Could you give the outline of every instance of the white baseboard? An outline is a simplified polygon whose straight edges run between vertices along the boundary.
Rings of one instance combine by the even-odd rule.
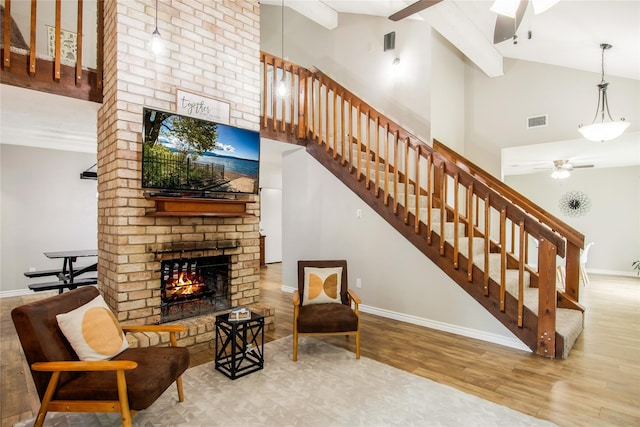
[[[19,289],[21,290],[16,290],[0,291],[0,298],[14,297],[19,296],[32,295],[35,293],[29,289]],[[57,291],[45,291],[40,294],[50,293],[53,294],[57,294]]]
[[[586,270],[587,274],[606,275],[613,276],[634,277],[638,277],[637,273],[630,271],[604,270],[606,269],[591,269],[587,268]]]
[[[526,345],[516,338],[511,338],[483,331],[458,326],[444,323],[416,316],[360,304],[360,311],[371,314],[437,330],[447,332],[466,337],[493,343],[520,350],[532,352]],[[285,292],[292,293],[297,289],[287,286],[282,285],[281,290]]]

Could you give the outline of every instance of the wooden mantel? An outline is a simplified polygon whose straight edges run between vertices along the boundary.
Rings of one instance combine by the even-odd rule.
[[[155,201],[156,209],[145,213],[149,216],[202,216],[231,217],[250,216],[246,209],[246,205],[254,202],[250,200],[221,199],[203,198],[181,197],[151,196],[146,198]]]

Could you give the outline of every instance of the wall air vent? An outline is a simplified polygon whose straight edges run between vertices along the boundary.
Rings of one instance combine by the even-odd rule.
[[[395,32],[391,32],[384,35],[384,51],[391,50],[395,49]]]
[[[527,129],[547,126],[548,122],[548,115],[544,114],[546,115],[541,115],[527,118]]]

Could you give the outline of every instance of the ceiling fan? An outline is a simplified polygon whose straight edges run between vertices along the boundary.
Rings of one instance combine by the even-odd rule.
[[[494,38],[493,43],[496,44],[512,38],[514,44],[517,44],[517,31],[524,16],[528,5],[532,4],[534,14],[539,14],[553,7],[560,0],[495,0],[490,10],[497,13],[496,24],[494,30]],[[529,30],[529,38],[531,38],[531,33]]]
[[[542,13],[557,3],[560,0],[495,0],[491,8],[491,10],[497,14],[493,43],[496,44],[512,38],[515,45],[517,42],[517,37],[516,33],[525,14],[528,4],[532,3],[535,14]],[[389,20],[398,21],[439,3],[444,0],[419,0],[389,16]]]
[[[398,21],[421,11],[427,8],[439,3],[444,0],[419,0],[387,17],[393,21]]]
[[[549,167],[535,168],[536,169],[548,170],[552,170],[551,177],[555,179],[563,179],[569,177],[571,172],[575,169],[584,168],[592,168],[596,165],[592,164],[586,164],[576,165],[565,159],[553,160],[553,167]]]

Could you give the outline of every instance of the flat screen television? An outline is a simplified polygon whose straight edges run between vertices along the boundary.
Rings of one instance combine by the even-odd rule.
[[[143,189],[152,190],[154,195],[215,197],[224,197],[231,194],[258,194],[260,136],[258,132],[173,113],[147,108],[143,108],[142,184]]]

